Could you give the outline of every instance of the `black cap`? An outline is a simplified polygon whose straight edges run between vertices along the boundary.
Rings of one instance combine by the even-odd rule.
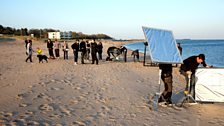
[[[205,55],[203,54],[199,54],[199,56],[198,57],[204,61],[205,61]]]

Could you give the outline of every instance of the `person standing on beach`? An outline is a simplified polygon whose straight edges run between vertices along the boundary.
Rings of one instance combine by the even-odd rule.
[[[85,59],[89,60],[90,49],[90,45],[89,41],[86,41],[86,50]]]
[[[172,74],[172,64],[159,64],[159,69],[161,69],[161,78],[164,83],[164,86],[165,88],[163,92],[158,101],[159,102],[163,102],[164,99],[167,104],[172,104],[172,99],[171,101],[172,93],[172,82],[173,84],[172,77],[173,79]]]
[[[50,38],[49,40],[48,38],[47,45],[47,46],[49,53],[50,58],[52,59],[56,58],[54,57],[53,48],[54,44],[53,43]]]
[[[26,54],[27,55],[28,55],[27,50],[27,46],[29,42],[27,38],[26,38],[24,42],[25,42]]]
[[[32,54],[33,50],[32,47],[32,43],[30,42],[28,42],[27,47],[27,52],[28,56],[25,61],[26,63],[29,59],[31,63],[32,61]]]
[[[177,47],[180,53],[181,56],[182,54],[182,48],[180,44],[181,43],[177,43]]]
[[[28,41],[27,37],[24,42],[25,42],[25,47],[27,50],[27,45],[29,41]]]
[[[64,60],[67,59],[68,61],[68,51],[69,49],[68,44],[65,40],[63,44]]]
[[[197,56],[193,56],[189,57],[183,61],[183,64],[181,64],[180,71],[181,74],[184,75],[184,76],[186,80],[186,87],[184,92],[186,96],[189,92],[190,94],[192,89],[193,89],[193,97],[195,97],[195,74],[197,67],[198,69],[199,64],[201,64],[205,67],[211,67],[213,66],[208,66],[205,62],[205,56],[204,54],[200,54]],[[188,93],[188,88],[189,78],[187,77],[190,77],[190,90]]]
[[[86,43],[83,41],[82,40],[80,44],[81,58],[81,63],[84,64],[84,58],[86,51]]]
[[[61,44],[60,46],[60,42],[58,40],[57,42],[57,38],[54,43],[55,55],[58,60],[60,56],[60,51],[59,53],[60,49],[59,51]]]
[[[79,46],[78,40],[74,42],[71,46],[72,50],[73,48],[74,60],[74,65],[77,65],[78,60],[78,56]]]
[[[182,48],[180,44],[181,43],[177,43],[177,47],[179,51],[180,55],[182,55]],[[176,64],[176,67],[178,67],[178,64]]]
[[[103,48],[102,42],[99,42],[97,46],[98,46],[98,54],[99,60],[102,60],[102,56]]]
[[[94,64],[96,60],[96,64],[97,66],[98,64],[97,52],[98,50],[97,43],[95,42],[95,38],[91,44],[91,52],[92,60],[92,64]]]

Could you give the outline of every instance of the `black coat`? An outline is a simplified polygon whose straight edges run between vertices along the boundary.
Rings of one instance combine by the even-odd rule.
[[[197,64],[197,57],[199,56],[192,56],[188,58],[183,61],[184,64],[181,65],[181,70],[186,71],[184,72],[189,71],[193,72],[191,73],[194,74],[196,69],[198,68],[199,64],[198,62]],[[205,68],[206,66],[206,65],[205,61],[201,63]]]
[[[98,52],[98,48],[97,43],[93,42],[95,43],[91,43],[91,53],[97,53]]]
[[[80,50],[81,52],[85,52],[86,50],[86,44],[83,40],[80,44]]]
[[[51,48],[52,49],[54,45],[52,41],[48,42],[47,43],[47,48]]]
[[[79,51],[79,43],[73,43],[71,46],[71,47],[73,50],[74,51]]]

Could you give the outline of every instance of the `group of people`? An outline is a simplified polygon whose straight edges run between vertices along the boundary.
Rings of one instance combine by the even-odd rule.
[[[49,53],[50,59],[55,59],[55,58],[59,59],[60,55],[60,49],[62,46],[62,49],[64,53],[64,58],[65,60],[68,59],[68,55],[69,47],[67,42],[65,40],[62,45],[61,44],[58,40],[57,42],[57,38],[54,43],[50,40],[52,39],[48,39],[47,44],[48,51]],[[54,54],[53,49],[54,51],[55,49],[55,57]]]
[[[95,64],[95,62],[98,66],[98,60],[102,60],[103,45],[102,42],[96,43],[95,38],[90,44],[89,41],[81,41],[79,44],[79,40],[76,40],[71,46],[72,50],[73,48],[74,60],[74,65],[77,65],[78,59],[78,53],[80,50],[81,54],[81,63],[84,64],[84,59],[89,60],[89,54],[91,53],[92,60],[92,64]],[[97,54],[98,52],[98,56],[97,58]]]
[[[88,60],[90,60],[90,52],[91,54],[92,60],[92,64],[98,64],[98,60],[102,60],[103,46],[102,42],[100,42],[96,43],[95,38],[91,43],[88,41],[80,40],[82,41],[76,40],[71,46],[71,48],[73,52],[74,56],[74,65],[77,65],[78,61],[78,55],[80,51],[81,53],[81,62],[82,64],[86,63],[83,61]],[[60,57],[60,50],[61,48],[64,53],[64,60],[68,60],[68,56],[69,46],[67,42],[65,41],[62,43],[61,43],[57,40],[54,41],[54,42],[50,39],[48,39],[47,42],[47,46],[49,54],[49,58],[52,59],[59,59]],[[25,44],[26,52],[27,57],[25,61],[26,63],[29,59],[31,63],[32,61],[32,54],[34,51],[32,47],[32,40],[28,38],[28,39],[25,40]],[[43,51],[38,46],[36,52],[38,58],[42,56],[43,56]],[[54,54],[55,52],[55,56]],[[98,53],[98,57],[97,55]]]
[[[200,55],[191,56],[184,60],[180,67],[180,74],[181,74],[185,77],[186,81],[186,85],[184,93],[186,95],[192,93],[192,96],[195,97],[195,74],[196,70],[201,63],[204,67],[213,67],[208,65],[207,65],[205,61],[205,55],[203,54],[198,54]],[[172,72],[172,64],[159,64],[159,69],[161,69],[161,78],[164,83],[164,86],[165,88],[160,97],[158,101],[159,102],[166,102],[167,106],[169,104],[172,104],[171,95],[172,97],[172,82],[173,84],[172,77],[173,79]],[[182,53],[182,49],[180,46],[180,44],[178,44],[178,48],[181,55]],[[189,82],[190,84],[190,88],[188,87]],[[190,76],[190,81],[189,79]]]
[[[99,60],[102,60],[103,45],[102,42],[98,42],[97,44],[94,38],[93,42],[89,43],[89,41],[80,40],[82,41],[76,40],[71,46],[74,56],[74,65],[77,65],[78,61],[78,55],[80,51],[81,53],[81,62],[82,64],[86,63],[83,61],[91,59],[90,58],[90,54],[91,52],[92,62],[93,65],[96,61],[96,64],[98,64],[98,59],[99,57]],[[60,50],[59,50],[61,47],[60,41],[59,43],[56,39],[54,43],[49,39],[48,38],[47,46],[49,53],[49,55],[51,59],[55,59],[55,57],[56,56],[57,59],[59,59],[60,55]],[[65,40],[62,46],[62,49],[64,53],[64,59],[68,59],[68,55],[69,47],[67,42]],[[55,56],[53,50],[53,49],[55,50]],[[98,53],[98,57],[97,56]]]

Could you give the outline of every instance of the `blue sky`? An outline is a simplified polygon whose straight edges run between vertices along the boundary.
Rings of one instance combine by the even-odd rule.
[[[82,32],[88,34],[92,34],[105,33],[117,39],[143,39],[144,35],[141,27],[144,26],[162,29],[172,30],[176,39],[180,39],[184,38],[201,39],[224,39],[224,0],[1,0],[0,5],[1,9],[0,14],[0,24],[4,26],[8,26],[16,28],[51,28],[57,29],[63,31],[71,31]]]

